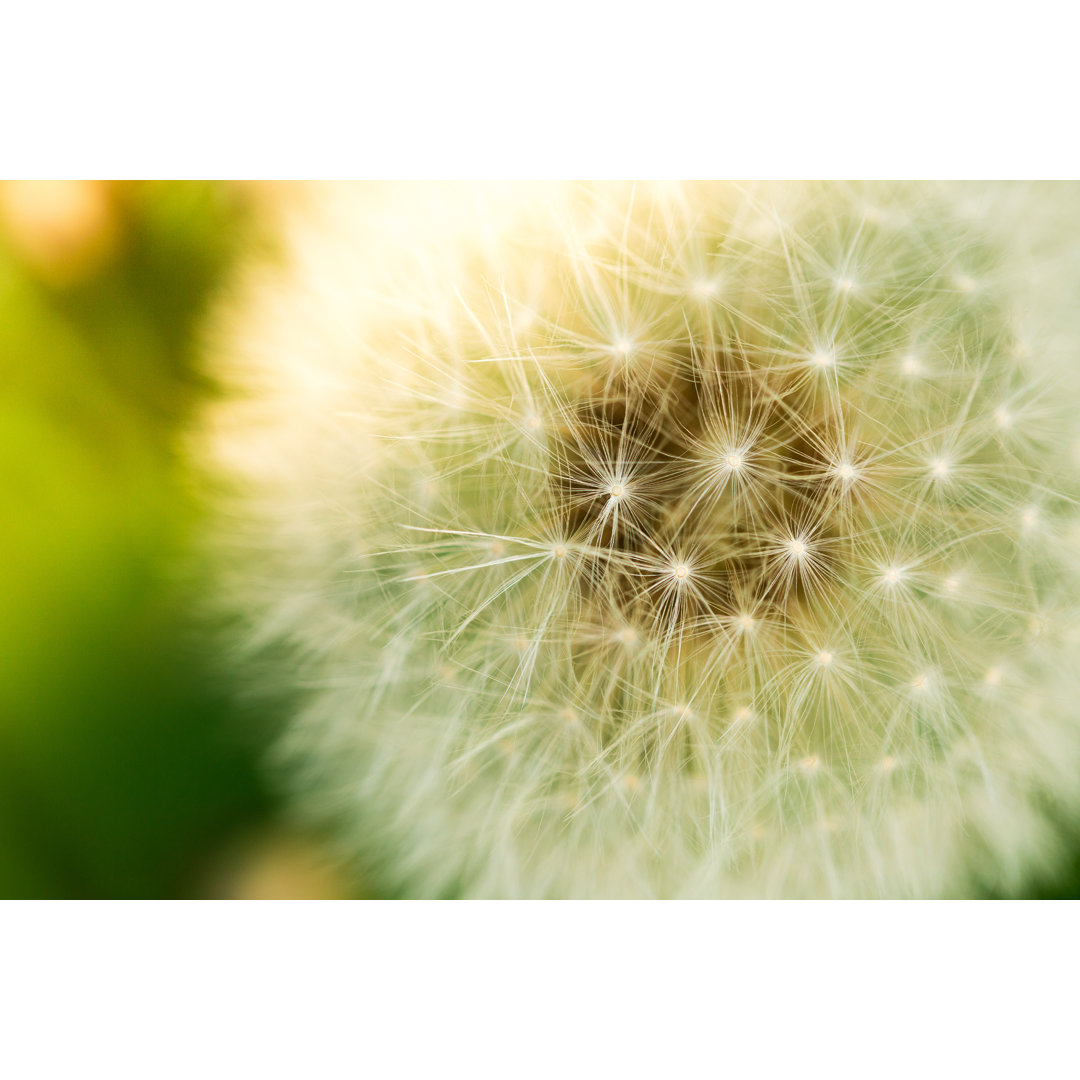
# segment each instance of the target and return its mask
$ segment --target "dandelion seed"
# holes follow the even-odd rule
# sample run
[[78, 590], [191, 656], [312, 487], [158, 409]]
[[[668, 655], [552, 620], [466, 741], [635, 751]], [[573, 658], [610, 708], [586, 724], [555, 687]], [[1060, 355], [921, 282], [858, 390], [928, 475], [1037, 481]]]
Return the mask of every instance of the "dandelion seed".
[[515, 333], [522, 334], [529, 332], [535, 326], [537, 319], [536, 313], [527, 309], [520, 309], [513, 317], [511, 324]]
[[444, 403], [448, 409], [454, 412], [459, 412], [464, 411], [468, 403], [468, 395], [464, 388], [457, 386], [453, 386], [447, 393], [444, 399]]
[[905, 568], [895, 565], [891, 565], [882, 570], [881, 579], [887, 586], [895, 586], [899, 584], [903, 581], [905, 574]]

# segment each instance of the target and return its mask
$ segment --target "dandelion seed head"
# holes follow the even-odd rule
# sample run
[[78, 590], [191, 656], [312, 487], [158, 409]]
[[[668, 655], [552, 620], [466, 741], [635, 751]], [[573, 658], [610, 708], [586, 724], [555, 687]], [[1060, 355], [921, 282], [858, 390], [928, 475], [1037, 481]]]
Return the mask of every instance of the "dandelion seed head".
[[[313, 188], [325, 206], [281, 215], [280, 255], [225, 303], [218, 359], [232, 398], [211, 407], [201, 444], [212, 461], [214, 604], [236, 635], [222, 654], [250, 659], [251, 681], [295, 710], [274, 748], [300, 813], [327, 827], [344, 857], [384, 875], [379, 885], [405, 896], [963, 896], [988, 879], [1014, 889], [1055, 850], [1048, 804], [1080, 813], [1077, 644], [1080, 640], [1080, 548], [1071, 532], [1080, 494], [1080, 382], [1072, 372], [1080, 257], [1063, 239], [1080, 221], [1080, 199], [1048, 189], [978, 187], [974, 217], [959, 207], [973, 187], [896, 184], [719, 184]], [[1041, 352], [1023, 361], [1020, 327]]]

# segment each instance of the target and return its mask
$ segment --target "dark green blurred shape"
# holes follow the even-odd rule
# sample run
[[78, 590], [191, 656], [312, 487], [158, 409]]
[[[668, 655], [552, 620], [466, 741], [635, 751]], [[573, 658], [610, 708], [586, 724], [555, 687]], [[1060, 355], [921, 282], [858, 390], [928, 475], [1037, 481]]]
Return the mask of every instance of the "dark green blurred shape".
[[64, 256], [77, 266], [78, 254], [60, 252], [58, 270], [21, 235], [10, 205], [6, 235], [0, 224], [0, 897], [170, 897], [199, 894], [205, 868], [222, 847], [269, 816], [271, 804], [258, 779], [255, 747], [243, 745], [204, 655], [186, 625], [187, 596], [173, 573], [194, 523], [194, 512], [182, 493], [174, 451], [176, 437], [202, 392], [193, 367], [198, 321], [238, 252], [252, 242], [252, 214], [246, 189], [200, 182], [101, 187], [112, 248], [87, 269], [65, 275]]

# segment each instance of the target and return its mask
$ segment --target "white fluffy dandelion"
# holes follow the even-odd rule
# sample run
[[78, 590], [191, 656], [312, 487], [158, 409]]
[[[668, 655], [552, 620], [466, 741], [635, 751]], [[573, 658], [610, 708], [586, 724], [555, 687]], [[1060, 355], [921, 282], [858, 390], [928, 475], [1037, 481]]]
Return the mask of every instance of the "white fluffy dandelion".
[[285, 217], [282, 260], [255, 268], [224, 315], [217, 359], [233, 393], [209, 418], [200, 449], [226, 483], [215, 525], [222, 608], [240, 615], [239, 641], [251, 656], [274, 657], [261, 677], [298, 704], [277, 750], [300, 808], [332, 826], [341, 851], [398, 891], [417, 896], [914, 896], [1014, 889], [1054, 857], [1053, 813], [1080, 802], [1080, 670], [1072, 659], [1080, 617], [1080, 550], [1067, 539], [1077, 517], [1078, 320], [1072, 309], [1080, 275], [1076, 188], [990, 187], [982, 226], [954, 211], [965, 192], [946, 185], [699, 185], [326, 188]]

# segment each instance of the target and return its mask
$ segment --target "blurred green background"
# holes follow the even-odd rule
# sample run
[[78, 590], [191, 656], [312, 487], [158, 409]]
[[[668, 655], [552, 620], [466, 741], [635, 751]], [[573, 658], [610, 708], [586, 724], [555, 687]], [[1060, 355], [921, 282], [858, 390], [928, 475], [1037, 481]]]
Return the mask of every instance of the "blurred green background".
[[340, 890], [309, 839], [289, 831], [261, 778], [252, 724], [240, 722], [192, 627], [188, 590], [177, 570], [196, 521], [177, 465], [177, 438], [207, 388], [196, 376], [200, 321], [238, 254], [257, 244], [268, 187], [194, 183], [4, 182], [0, 192], [0, 897], [334, 896]]
[[[237, 259], [267, 242], [276, 185], [207, 183], [0, 182], [0, 897], [127, 898], [179, 897], [298, 898], [344, 896], [346, 887], [319, 855], [317, 840], [290, 828], [260, 769], [260, 725], [241, 715], [191, 616], [194, 584], [180, 570], [198, 522], [195, 502], [185, 489], [176, 449], [185, 425], [212, 387], [198, 375], [202, 320]], [[1032, 884], [1031, 897], [1080, 897], [1080, 847], [1054, 879]]]

